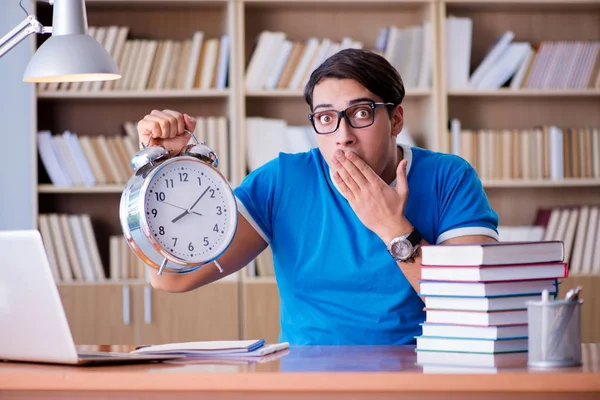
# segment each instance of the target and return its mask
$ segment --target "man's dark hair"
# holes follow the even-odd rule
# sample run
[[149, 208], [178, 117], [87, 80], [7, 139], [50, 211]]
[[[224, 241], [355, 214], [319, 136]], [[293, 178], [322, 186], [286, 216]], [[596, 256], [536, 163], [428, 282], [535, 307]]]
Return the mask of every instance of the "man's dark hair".
[[351, 79], [357, 81], [374, 94], [382, 98], [382, 102], [389, 102], [397, 105], [401, 103], [405, 95], [405, 89], [399, 73], [385, 58], [369, 50], [351, 48], [342, 50], [329, 57], [317, 68], [313, 71], [304, 90], [304, 97], [312, 112], [313, 104], [313, 95], [314, 87], [323, 79], [329, 78], [342, 79]]

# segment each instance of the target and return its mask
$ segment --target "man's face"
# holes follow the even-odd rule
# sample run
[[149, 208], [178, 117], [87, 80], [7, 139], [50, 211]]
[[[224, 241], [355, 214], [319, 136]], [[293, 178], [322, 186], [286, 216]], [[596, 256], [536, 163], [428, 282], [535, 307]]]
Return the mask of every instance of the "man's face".
[[[332, 168], [332, 159], [336, 150], [353, 151], [363, 159], [377, 174], [381, 175], [389, 160], [389, 156], [396, 149], [395, 138], [402, 128], [403, 118], [401, 106], [396, 106], [390, 119], [387, 107], [378, 107], [374, 109], [374, 121], [372, 125], [362, 128], [352, 128], [342, 116], [338, 128], [334, 133], [316, 135], [319, 148], [327, 163]], [[355, 80], [326, 78], [315, 85], [313, 92], [313, 113], [329, 110], [341, 111], [352, 105], [384, 102], [381, 98], [375, 95]], [[356, 108], [355, 121], [361, 121], [361, 117], [369, 115], [370, 108]], [[322, 117], [323, 122], [328, 122], [328, 117]], [[352, 118], [351, 112], [347, 111], [348, 118]], [[362, 123], [356, 122], [355, 126]]]

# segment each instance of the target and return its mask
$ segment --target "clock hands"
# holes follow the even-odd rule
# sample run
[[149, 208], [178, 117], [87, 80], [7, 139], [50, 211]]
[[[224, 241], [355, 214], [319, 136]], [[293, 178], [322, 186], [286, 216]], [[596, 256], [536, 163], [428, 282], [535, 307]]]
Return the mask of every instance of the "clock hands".
[[[192, 210], [207, 192], [210, 188], [210, 186], [208, 186], [204, 191], [192, 205], [189, 209], [184, 209], [185, 211], [179, 215], [175, 217], [172, 221], [173, 224], [185, 216], [190, 213], [194, 213], [197, 214], [196, 212], [192, 211]], [[179, 208], [183, 209], [184, 208], [178, 207]]]
[[[188, 211], [183, 207], [178, 206], [165, 201], [160, 201], [163, 203], [179, 209]], [[194, 214], [199, 215], [197, 216], [201, 216], [203, 215], [199, 213], [194, 211], [190, 211]]]

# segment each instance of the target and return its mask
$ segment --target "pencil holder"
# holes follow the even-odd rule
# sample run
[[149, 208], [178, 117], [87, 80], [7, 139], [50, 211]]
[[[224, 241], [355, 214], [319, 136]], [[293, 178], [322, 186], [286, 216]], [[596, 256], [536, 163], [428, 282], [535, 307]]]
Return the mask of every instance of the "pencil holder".
[[555, 368], [577, 366], [581, 365], [581, 323], [580, 318], [583, 301], [577, 298], [566, 300], [549, 301], [547, 295], [538, 302], [528, 302], [528, 366], [536, 368]]

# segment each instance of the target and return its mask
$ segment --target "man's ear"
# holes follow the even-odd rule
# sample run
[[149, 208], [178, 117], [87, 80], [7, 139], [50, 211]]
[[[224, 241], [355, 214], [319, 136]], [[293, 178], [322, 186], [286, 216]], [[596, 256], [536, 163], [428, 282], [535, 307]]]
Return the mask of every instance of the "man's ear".
[[391, 121], [391, 128], [392, 134], [393, 136], [397, 136], [402, 130], [404, 122], [403, 115], [403, 108], [401, 105], [397, 105], [392, 112]]

